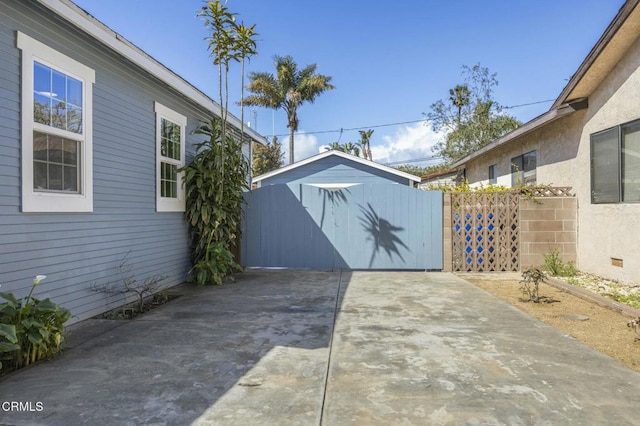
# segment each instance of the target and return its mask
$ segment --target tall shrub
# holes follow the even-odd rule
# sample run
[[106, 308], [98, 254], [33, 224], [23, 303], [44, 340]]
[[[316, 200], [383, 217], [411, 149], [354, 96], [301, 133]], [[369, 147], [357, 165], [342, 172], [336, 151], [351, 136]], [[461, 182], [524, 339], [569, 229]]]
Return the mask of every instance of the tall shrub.
[[206, 136], [206, 140], [196, 145], [196, 154], [192, 161], [182, 169], [185, 173], [185, 183], [186, 205], [185, 219], [189, 225], [192, 248], [193, 276], [198, 285], [221, 284], [225, 276], [230, 273], [241, 269], [234, 259], [231, 248], [240, 237], [240, 229], [242, 212], [243, 192], [248, 189], [247, 179], [248, 165], [242, 153], [242, 144], [237, 140], [229, 136], [223, 138], [220, 120], [214, 117], [209, 123], [198, 128], [194, 133]]
[[189, 164], [183, 167], [186, 198], [185, 219], [189, 225], [192, 251], [193, 275], [197, 285], [220, 284], [227, 275], [242, 268], [235, 261], [231, 249], [240, 238], [243, 192], [249, 189], [247, 181], [249, 167], [242, 153], [242, 143], [244, 139], [244, 125], [241, 126], [239, 141], [227, 131], [228, 101], [228, 75], [230, 62], [241, 62], [243, 75], [245, 60], [255, 54], [255, 26], [246, 27], [243, 23], [237, 24], [234, 14], [219, 0], [207, 1], [198, 14], [205, 19], [205, 27], [211, 31], [208, 41], [208, 49], [218, 70], [220, 118], [215, 117], [194, 132], [206, 136], [206, 140], [196, 145], [196, 155]]

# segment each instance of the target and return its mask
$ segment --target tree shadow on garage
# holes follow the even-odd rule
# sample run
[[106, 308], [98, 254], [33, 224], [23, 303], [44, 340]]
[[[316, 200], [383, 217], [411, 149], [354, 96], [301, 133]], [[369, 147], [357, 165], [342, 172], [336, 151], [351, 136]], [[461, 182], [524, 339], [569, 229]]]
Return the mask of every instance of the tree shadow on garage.
[[368, 267], [372, 268], [377, 254], [383, 250], [392, 261], [395, 254], [404, 263], [404, 259], [400, 251], [401, 248], [408, 250], [410, 249], [397, 234], [405, 230], [403, 227], [395, 226], [387, 220], [379, 216], [371, 204], [367, 202], [367, 207], [359, 205], [362, 215], [358, 218], [365, 231], [368, 235], [367, 239], [373, 243], [373, 247]]

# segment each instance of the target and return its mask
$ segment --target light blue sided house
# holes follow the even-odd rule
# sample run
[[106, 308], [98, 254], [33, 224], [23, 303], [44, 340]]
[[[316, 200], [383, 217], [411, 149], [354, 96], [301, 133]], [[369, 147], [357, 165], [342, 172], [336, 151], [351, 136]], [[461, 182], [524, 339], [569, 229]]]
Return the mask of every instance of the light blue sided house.
[[[190, 133], [219, 111], [219, 106], [207, 96], [68, 0], [3, 0], [0, 9], [0, 283], [3, 291], [22, 297], [28, 290], [36, 274], [48, 275], [35, 293], [40, 298], [48, 297], [71, 310], [78, 321], [116, 307], [123, 301], [91, 290], [92, 285], [118, 280], [118, 266], [125, 255], [138, 280], [157, 273], [167, 277], [162, 284], [169, 286], [184, 282], [190, 265], [187, 228], [183, 220], [185, 205], [178, 169], [193, 155], [193, 144], [203, 138]], [[251, 140], [264, 143], [261, 136], [247, 128]], [[231, 116], [232, 126], [239, 127], [239, 121]]]
[[282, 267], [289, 268], [437, 270], [442, 268], [442, 193], [437, 191], [423, 191], [416, 188], [421, 178], [374, 162], [338, 151], [326, 151], [299, 162], [254, 178], [256, 189], [248, 193], [244, 224], [242, 262], [245, 267]]

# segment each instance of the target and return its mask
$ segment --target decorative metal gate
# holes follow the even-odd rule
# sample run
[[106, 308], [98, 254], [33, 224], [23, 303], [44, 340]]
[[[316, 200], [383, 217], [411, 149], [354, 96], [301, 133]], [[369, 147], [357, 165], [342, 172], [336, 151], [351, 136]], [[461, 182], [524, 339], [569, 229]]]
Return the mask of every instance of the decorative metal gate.
[[520, 195], [516, 193], [465, 193], [463, 194], [451, 194], [452, 222], [452, 253], [453, 271], [473, 272], [490, 271], [518, 271], [520, 267], [520, 255], [519, 201]]

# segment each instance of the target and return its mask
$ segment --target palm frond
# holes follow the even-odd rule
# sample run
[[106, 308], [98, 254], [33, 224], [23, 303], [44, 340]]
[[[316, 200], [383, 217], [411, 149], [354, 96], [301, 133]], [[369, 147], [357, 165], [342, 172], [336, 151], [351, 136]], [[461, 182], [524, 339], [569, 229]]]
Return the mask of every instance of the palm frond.
[[304, 101], [308, 101], [313, 103], [316, 97], [327, 90], [331, 90], [335, 88], [335, 86], [329, 83], [331, 81], [331, 77], [317, 74], [311, 76], [300, 82], [298, 89], [301, 95], [301, 97]]
[[262, 95], [250, 95], [243, 98], [243, 105], [248, 106], [258, 106], [268, 108], [277, 109], [281, 107], [280, 104], [274, 102], [274, 99], [268, 96]]
[[311, 64], [307, 66], [304, 69], [299, 72], [299, 81], [301, 82], [312, 76], [315, 72], [317, 68], [317, 64]]

